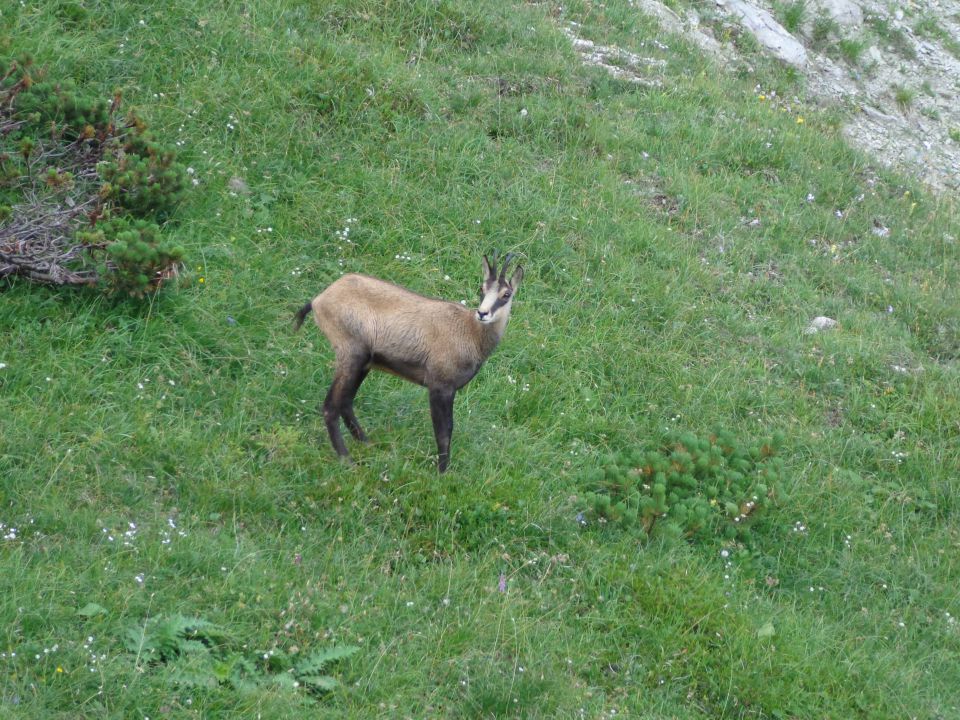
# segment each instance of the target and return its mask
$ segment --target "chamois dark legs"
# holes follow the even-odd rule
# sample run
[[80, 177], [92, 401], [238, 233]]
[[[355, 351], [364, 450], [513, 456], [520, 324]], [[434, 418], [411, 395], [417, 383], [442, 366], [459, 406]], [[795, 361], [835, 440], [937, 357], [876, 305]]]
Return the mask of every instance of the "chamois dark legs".
[[441, 474], [447, 469], [450, 457], [450, 446], [453, 427], [453, 407], [455, 395], [455, 391], [444, 388], [429, 388], [429, 395], [431, 414], [438, 450], [438, 469]]
[[323, 414], [332, 445], [339, 456], [349, 459], [349, 453], [344, 442], [339, 422], [342, 416], [352, 434], [359, 440], [365, 441], [366, 437], [353, 412], [352, 404], [358, 389], [369, 371], [368, 359], [361, 357], [342, 358], [338, 356], [333, 380], [323, 405]]
[[366, 443], [368, 439], [357, 419], [353, 409], [353, 404], [357, 391], [369, 372], [369, 366], [362, 368], [355, 382], [351, 384], [349, 388], [350, 392], [346, 393], [346, 403], [342, 410], [342, 416], [350, 432], [356, 440]]

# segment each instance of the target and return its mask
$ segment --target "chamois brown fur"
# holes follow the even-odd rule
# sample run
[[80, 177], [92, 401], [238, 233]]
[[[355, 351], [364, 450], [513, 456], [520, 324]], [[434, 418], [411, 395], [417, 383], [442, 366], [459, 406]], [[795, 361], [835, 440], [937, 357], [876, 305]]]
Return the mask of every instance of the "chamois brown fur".
[[447, 468], [453, 424], [453, 401], [456, 392], [470, 381], [499, 343], [509, 319], [512, 297], [523, 276], [523, 267], [518, 267], [509, 281], [503, 276], [512, 255], [508, 254], [498, 275], [485, 256], [483, 260], [484, 279], [483, 296], [479, 309], [472, 310], [456, 303], [420, 295], [389, 282], [359, 274], [345, 275], [334, 282], [297, 312], [295, 327], [299, 328], [311, 311], [318, 326], [331, 343], [336, 356], [333, 381], [323, 406], [324, 419], [334, 448], [341, 457], [350, 458], [338, 425], [341, 416], [355, 438], [365, 442], [366, 437], [353, 412], [353, 401], [357, 391], [371, 368], [393, 373], [428, 389], [433, 423], [438, 447], [438, 466], [441, 473]]

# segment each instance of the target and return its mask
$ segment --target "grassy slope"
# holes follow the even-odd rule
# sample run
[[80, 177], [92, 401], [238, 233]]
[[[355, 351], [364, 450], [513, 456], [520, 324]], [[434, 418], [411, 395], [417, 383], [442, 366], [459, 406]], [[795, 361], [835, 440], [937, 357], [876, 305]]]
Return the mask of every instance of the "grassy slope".
[[[775, 69], [763, 65], [743, 78], [721, 75], [673, 39], [659, 49], [655, 28], [624, 2], [525, 5], [497, 0], [179, 3], [174, 6], [95, 1], [79, 19], [57, 1], [3, 9], [4, 54], [28, 51], [49, 68], [106, 92], [117, 86], [181, 152], [200, 180], [174, 228], [193, 258], [184, 286], [142, 305], [12, 283], [0, 293], [0, 521], [20, 531], [0, 545], [0, 715], [79, 717], [289, 717], [303, 696], [281, 690], [241, 695], [226, 689], [183, 689], [162, 667], [139, 671], [118, 640], [125, 629], [152, 615], [181, 612], [215, 621], [252, 649], [358, 642], [364, 650], [339, 669], [345, 687], [307, 712], [318, 717], [462, 716], [593, 717], [605, 712], [647, 717], [936, 717], [958, 711], [960, 634], [947, 614], [960, 615], [956, 472], [960, 458], [958, 212], [881, 171], [842, 145], [830, 115], [758, 101], [753, 86], [796, 92]], [[330, 352], [316, 330], [290, 334], [291, 312], [344, 269], [368, 272], [450, 299], [473, 300], [481, 252], [495, 246], [525, 253], [528, 272], [503, 346], [458, 400], [452, 471], [438, 479], [424, 392], [385, 376], [371, 377], [360, 393], [358, 413], [375, 440], [352, 470], [335, 463], [315, 409], [329, 378]], [[713, 549], [639, 542], [625, 533], [575, 528], [576, 473], [609, 448], [655, 444], [668, 426], [704, 431], [719, 424], [750, 437], [786, 430], [791, 498], [756, 527], [762, 551], [751, 564], [725, 566]], [[558, 27], [581, 21], [584, 35], [667, 60], [663, 90], [637, 88], [581, 66]], [[808, 337], [801, 328], [819, 313], [841, 320], [833, 333]], [[108, 614], [85, 620], [75, 610], [92, 601]], [[232, 176], [245, 178], [251, 194], [230, 194]], [[892, 229], [887, 239], [870, 234], [874, 218]], [[510, 579], [506, 595], [496, 591], [500, 571]], [[769, 620], [776, 636], [757, 637]], [[349, 244], [335, 234], [349, 223]]]

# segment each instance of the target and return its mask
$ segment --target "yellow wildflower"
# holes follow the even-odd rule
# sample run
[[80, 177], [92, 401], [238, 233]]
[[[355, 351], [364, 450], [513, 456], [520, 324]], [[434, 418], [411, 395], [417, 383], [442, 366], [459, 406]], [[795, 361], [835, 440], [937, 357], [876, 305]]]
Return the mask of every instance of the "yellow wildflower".
[[805, 121], [803, 117], [801, 116], [802, 117], [797, 117], [796, 123], [799, 124], [803, 124]]

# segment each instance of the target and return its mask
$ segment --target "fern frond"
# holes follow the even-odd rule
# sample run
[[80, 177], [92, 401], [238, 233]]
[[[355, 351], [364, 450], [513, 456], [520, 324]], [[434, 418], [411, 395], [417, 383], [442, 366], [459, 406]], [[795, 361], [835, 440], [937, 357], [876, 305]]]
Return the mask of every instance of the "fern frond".
[[339, 684], [335, 678], [323, 675], [315, 675], [313, 676], [305, 676], [299, 678], [299, 682], [304, 685], [313, 690], [327, 692], [334, 690]]
[[295, 666], [295, 673], [299, 676], [311, 676], [319, 674], [329, 663], [349, 657], [356, 653], [360, 649], [355, 646], [335, 646], [330, 648], [315, 651], [306, 657]]

